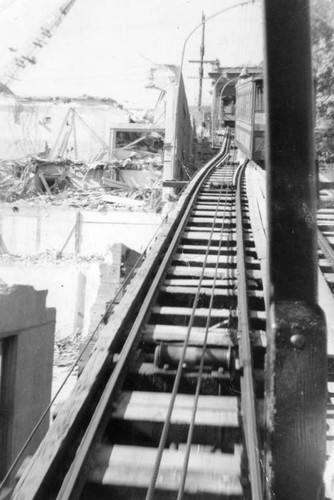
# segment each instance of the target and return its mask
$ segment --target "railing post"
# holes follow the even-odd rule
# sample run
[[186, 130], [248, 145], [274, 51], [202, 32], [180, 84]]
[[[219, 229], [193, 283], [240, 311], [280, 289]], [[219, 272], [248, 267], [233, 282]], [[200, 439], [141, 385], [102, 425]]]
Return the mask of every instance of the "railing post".
[[327, 376], [326, 331], [324, 316], [317, 304], [317, 241], [316, 218], [316, 178], [313, 139], [313, 107], [314, 98], [311, 69], [309, 6], [307, 0], [264, 0], [265, 34], [265, 81], [267, 122], [266, 139], [267, 196], [268, 202], [269, 267], [268, 271], [270, 302], [268, 317], [268, 342], [266, 371], [267, 435], [266, 466], [267, 498], [279, 500], [312, 500], [323, 498], [323, 473], [325, 464]]

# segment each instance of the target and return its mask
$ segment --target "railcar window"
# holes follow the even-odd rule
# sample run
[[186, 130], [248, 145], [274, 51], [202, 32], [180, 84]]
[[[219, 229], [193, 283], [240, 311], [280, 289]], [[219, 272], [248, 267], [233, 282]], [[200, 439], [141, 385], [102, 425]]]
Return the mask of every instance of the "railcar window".
[[263, 112], [264, 110], [264, 105], [263, 88], [263, 84], [257, 84], [256, 88], [255, 107], [255, 111], [259, 112]]

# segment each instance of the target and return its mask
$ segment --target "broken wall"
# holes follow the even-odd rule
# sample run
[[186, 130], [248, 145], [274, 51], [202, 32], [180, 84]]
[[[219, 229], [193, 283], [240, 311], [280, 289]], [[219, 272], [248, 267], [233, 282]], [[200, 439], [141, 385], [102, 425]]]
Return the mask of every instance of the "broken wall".
[[[37, 291], [29, 286], [20, 286], [8, 287], [4, 282], [0, 282], [0, 318], [1, 364], [0, 417], [0, 478], [2, 478], [15, 459], [50, 402], [51, 398], [52, 369], [53, 359], [55, 318], [55, 309], [45, 307], [47, 291]], [[46, 417], [38, 428], [25, 450], [18, 465], [28, 455], [34, 453], [47, 430], [49, 425], [48, 413]]]
[[[12, 96], [0, 96], [0, 125], [1, 129], [0, 144], [0, 158], [5, 160], [20, 159], [33, 154], [45, 153], [47, 147], [52, 149], [57, 139], [61, 143], [64, 137], [68, 134], [67, 156], [72, 159], [81, 159], [87, 161], [94, 161], [103, 149], [105, 145], [109, 146], [109, 129], [116, 123], [129, 123], [129, 113], [121, 109], [114, 101], [90, 98], [75, 99], [57, 98], [53, 99], [23, 98]], [[74, 108], [74, 124], [72, 124], [72, 116], [69, 112]]]

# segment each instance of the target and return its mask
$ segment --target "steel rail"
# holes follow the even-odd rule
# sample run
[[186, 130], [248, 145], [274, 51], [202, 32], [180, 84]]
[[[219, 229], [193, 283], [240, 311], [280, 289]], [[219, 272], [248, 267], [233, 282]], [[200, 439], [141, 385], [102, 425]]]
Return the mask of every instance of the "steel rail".
[[201, 188], [204, 181], [214, 168], [226, 158], [229, 153], [220, 153], [208, 164], [203, 173], [199, 178], [192, 194], [186, 210], [182, 217], [177, 229], [160, 265], [141, 307], [128, 335], [119, 358], [98, 402], [93, 415], [86, 429], [85, 433], [77, 450], [76, 456], [69, 469], [65, 477], [60, 490], [57, 496], [57, 500], [72, 500], [79, 497], [82, 488], [84, 483], [83, 470], [88, 458], [89, 453], [93, 447], [97, 435], [102, 432], [107, 422], [108, 416], [106, 411], [109, 407], [112, 399], [118, 389], [119, 381], [127, 366], [131, 355], [139, 342], [140, 332], [143, 323], [148, 315], [151, 304], [157, 293], [161, 281], [166, 271], [167, 266], [174, 252], [175, 247], [178, 242], [190, 213], [193, 204]]
[[253, 380], [252, 357], [251, 350], [247, 290], [247, 284], [244, 241], [243, 238], [243, 223], [241, 195], [241, 181], [243, 173], [248, 161], [247, 159], [238, 170], [235, 178], [236, 184], [236, 208], [237, 230], [237, 258], [238, 280], [238, 326], [239, 348], [239, 356], [241, 364], [241, 401], [242, 417], [248, 461], [250, 476], [252, 500], [263, 500], [263, 490], [261, 476], [260, 451], [258, 441], [258, 437], [256, 421], [255, 400], [255, 394]]
[[[182, 500], [184, 492], [190, 455], [192, 441], [194, 432], [197, 409], [204, 369], [205, 354], [207, 345], [208, 334], [210, 326], [211, 312], [213, 307], [214, 293], [219, 267], [219, 258], [222, 246], [222, 237], [219, 242], [213, 282], [205, 328], [205, 331], [199, 367], [194, 400], [189, 428], [187, 438], [185, 454], [182, 471], [182, 475], [178, 492], [177, 500]], [[225, 203], [220, 233], [221, 237], [225, 228], [224, 226], [226, 215], [227, 202]], [[226, 188], [226, 195], [231, 188], [231, 185]], [[217, 208], [218, 210], [219, 201], [217, 201]]]
[[[223, 187], [221, 186], [214, 216], [212, 223], [211, 230], [207, 245], [206, 252], [204, 257], [200, 276], [195, 297], [194, 298], [191, 315], [189, 321], [180, 359], [178, 365], [171, 395], [171, 397], [167, 413], [164, 423], [158, 447], [158, 450], [149, 486], [145, 500], [153, 500], [154, 493], [161, 462], [163, 452], [167, 439], [173, 410], [182, 374], [183, 366], [189, 341], [191, 330], [193, 326], [196, 310], [200, 294], [201, 287], [205, 271], [215, 225], [218, 215], [219, 202], [221, 198]], [[223, 160], [219, 163], [223, 163], [224, 159]]]

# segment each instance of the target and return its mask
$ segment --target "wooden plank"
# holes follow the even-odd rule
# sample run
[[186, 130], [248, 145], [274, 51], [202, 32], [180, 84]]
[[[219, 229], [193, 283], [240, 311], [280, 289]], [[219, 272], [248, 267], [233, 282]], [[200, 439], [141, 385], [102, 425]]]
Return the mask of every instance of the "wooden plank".
[[[94, 453], [91, 469], [88, 476], [90, 482], [107, 485], [142, 487], [148, 487], [151, 477], [153, 466], [157, 452], [156, 448], [114, 445], [116, 446], [104, 446]], [[193, 450], [190, 454], [185, 492], [224, 495], [238, 495], [242, 498], [242, 488], [240, 482], [240, 463], [241, 459], [239, 454], [199, 453]], [[182, 471], [184, 456], [184, 452], [179, 450], [172, 450], [168, 449], [163, 452], [161, 463], [156, 485], [158, 489], [178, 491], [179, 479]]]
[[333, 267], [333, 263], [329, 260], [326, 258], [319, 258], [319, 266], [322, 267]]
[[[171, 325], [162, 325], [158, 324], [152, 325], [149, 324], [144, 327], [143, 332], [144, 340], [147, 342], [156, 342], [167, 341], [171, 342], [175, 341], [180, 342], [184, 342], [188, 329], [187, 327]], [[210, 328], [208, 334], [207, 345], [222, 346], [233, 345], [231, 337], [231, 333], [228, 329], [220, 328]], [[189, 345], [203, 345], [203, 343], [205, 332], [205, 328], [196, 327], [192, 327], [189, 338]]]
[[215, 218], [215, 222], [221, 224], [222, 221], [227, 223], [229, 224], [234, 223], [235, 225], [236, 221], [236, 217], [231, 216], [226, 215], [225, 217], [223, 212], [221, 215], [217, 214], [218, 215], [214, 214], [213, 216], [210, 213], [208, 216], [208, 214], [200, 216], [193, 216], [188, 219], [188, 223], [205, 223], [207, 222], [212, 224], [213, 222], [213, 217], [216, 217]]
[[42, 172], [40, 171], [38, 171], [38, 175], [41, 180], [42, 183], [46, 191], [49, 195], [52, 195], [52, 193], [50, 189]]
[[[204, 260], [208, 263], [214, 264], [218, 262], [218, 263], [231, 264], [236, 264], [237, 259], [236, 256], [224, 255], [219, 255], [219, 257], [216, 255], [210, 255], [206, 256], [202, 254], [190, 253], [183, 253], [179, 252], [174, 255], [173, 260], [185, 261], [186, 262], [196, 262], [203, 263]], [[257, 260], [252, 257], [247, 257], [246, 255], [245, 259], [247, 263], [252, 264], [257, 263]]]
[[[160, 291], [171, 294], [175, 294], [196, 295], [198, 292], [198, 287], [194, 287], [168, 286], [164, 286], [164, 285], [160, 287]], [[201, 287], [199, 293], [206, 296], [210, 297], [212, 295], [213, 287], [209, 288]], [[226, 289], [215, 289], [214, 296], [220, 296], [225, 297], [227, 296]]]
[[257, 256], [260, 262], [261, 271], [263, 276], [262, 280], [265, 300], [268, 306], [268, 295], [266, 275], [267, 271], [267, 242], [266, 223], [267, 219], [266, 204], [266, 199], [265, 195], [266, 191], [265, 180], [265, 174], [254, 162], [250, 162], [247, 166], [246, 171], [246, 185], [249, 207], [249, 213]]
[[[213, 241], [231, 241], [229, 240], [235, 241], [235, 230], [232, 230], [222, 235], [220, 231], [219, 232], [215, 232], [211, 235], [211, 231], [201, 231], [199, 232], [192, 229], [187, 231], [185, 231], [182, 237], [182, 241], [189, 240], [202, 240], [207, 241], [210, 239]], [[244, 236], [245, 241], [253, 241], [253, 239], [246, 231], [245, 238]]]
[[[175, 316], [190, 316], [192, 313], [192, 308], [182, 307], [160, 306], [155, 306], [151, 309], [154, 314], [168, 315]], [[236, 317], [237, 315], [236, 311], [231, 311], [228, 309], [216, 309], [212, 308], [210, 315], [213, 318], [223, 318]], [[266, 319], [266, 315], [265, 311], [258, 311], [250, 310], [250, 317], [264, 320]], [[207, 317], [208, 313], [208, 308], [195, 308], [195, 316], [200, 317]]]
[[[144, 340], [147, 342], [159, 342], [163, 341], [176, 342], [184, 342], [188, 328], [186, 327], [171, 325], [161, 325], [146, 325], [143, 331]], [[211, 346], [221, 346], [234, 345], [231, 337], [231, 333], [228, 328], [210, 327], [208, 334], [207, 344]], [[205, 329], [198, 327], [193, 327], [191, 330], [189, 340], [189, 345], [203, 345]], [[252, 330], [252, 345], [264, 347], [266, 346], [266, 335], [265, 331], [257, 330]]]
[[183, 188], [187, 185], [189, 181], [171, 180], [164, 180], [163, 183], [163, 187], [181, 188]]
[[[167, 393], [147, 392], [126, 392], [122, 392], [116, 408], [112, 413], [111, 418], [137, 421], [164, 422], [171, 399], [171, 394]], [[231, 427], [239, 428], [238, 411], [238, 397], [200, 396], [198, 402], [197, 410], [195, 420], [195, 425], [200, 426]], [[171, 424], [186, 425], [190, 424], [194, 399], [193, 395], [182, 394], [176, 396], [171, 420]]]
[[333, 273], [329, 273], [325, 272], [324, 275], [327, 282], [327, 283], [332, 284], [334, 284], [334, 275]]
[[[188, 276], [197, 277], [201, 276], [202, 270], [202, 266], [171, 266], [168, 271], [168, 275], [173, 276]], [[218, 281], [221, 280], [226, 280], [236, 278], [237, 274], [235, 270], [218, 269], [217, 276]], [[257, 279], [261, 279], [262, 277], [261, 271], [253, 270], [247, 270], [247, 278]], [[216, 274], [215, 268], [206, 268], [204, 272], [204, 276], [213, 278]]]
[[321, 224], [326, 223], [330, 225], [333, 225], [334, 223], [334, 214], [317, 214], [317, 217], [318, 225]]
[[332, 208], [321, 208], [318, 212], [318, 214], [333, 214], [334, 216], [334, 209]]
[[[189, 286], [179, 286], [176, 282], [174, 286], [170, 286], [164, 285], [160, 287], [160, 290], [166, 293], [173, 294], [178, 294], [195, 295], [198, 291], [198, 287], [190, 286], [194, 284], [190, 281]], [[222, 288], [215, 288], [214, 296], [222, 296], [226, 297], [236, 295], [231, 293], [229, 294], [226, 289]], [[258, 290], [248, 290], [248, 297], [256, 297], [263, 298], [263, 292]], [[201, 295], [211, 296], [213, 288], [209, 287], [201, 286], [200, 291]]]
[[[207, 212], [208, 211], [214, 214], [216, 212], [216, 208], [213, 204], [209, 204], [199, 203], [194, 205], [195, 208], [193, 209], [192, 213], [195, 213], [203, 211]], [[226, 207], [222, 206], [217, 208], [218, 213], [222, 212], [223, 213], [233, 212], [235, 215], [235, 209], [234, 205], [230, 205]]]
[[[187, 244], [182, 244], [178, 246], [178, 249], [182, 254], [184, 249], [185, 252], [183, 253], [188, 254], [187, 250], [190, 250], [196, 253], [197, 256], [199, 251], [200, 251], [205, 253], [207, 249], [207, 245], [203, 244], [204, 245], [193, 244], [195, 245]], [[219, 251], [221, 255], [224, 253], [228, 253], [228, 255], [236, 255], [236, 249], [234, 248], [229, 248], [228, 252], [226, 249], [226, 245], [225, 244], [220, 250], [218, 246], [211, 246], [208, 253], [212, 253], [217, 254]]]
[[[194, 226], [190, 224], [187, 224], [186, 228], [188, 231], [199, 232], [207, 232], [210, 234], [212, 233], [217, 234], [220, 238], [222, 233], [221, 228], [217, 227], [211, 229], [211, 227], [201, 226]], [[233, 231], [236, 225], [226, 224], [224, 234], [228, 234], [231, 229]]]
[[146, 201], [138, 200], [130, 198], [108, 194], [103, 194], [102, 197], [102, 201], [104, 201], [108, 203], [118, 204], [120, 205], [138, 207], [142, 207], [146, 205]]
[[62, 254], [62, 253], [65, 249], [69, 242], [73, 234], [75, 234], [76, 227], [76, 223], [75, 223], [68, 235], [59, 253]]
[[209, 201], [216, 202], [219, 200], [222, 205], [226, 200], [229, 201], [233, 202], [235, 200], [235, 196], [233, 195], [229, 195], [219, 196], [219, 194], [202, 194], [204, 195], [199, 195], [197, 198], [197, 202], [200, 201]]
[[208, 209], [208, 210], [199, 209], [195, 209], [191, 212], [193, 217], [212, 217], [216, 216], [220, 218], [225, 217], [223, 218], [232, 219], [235, 221], [235, 209], [230, 208], [224, 209], [225, 208], [221, 208], [217, 210]]
[[[198, 286], [199, 282], [199, 278], [195, 278], [191, 276], [191, 277], [185, 279], [179, 278], [171, 279], [167, 279], [163, 282], [165, 286], [178, 286], [189, 287]], [[224, 281], [220, 279], [216, 284], [216, 290], [218, 286], [226, 291], [234, 292], [231, 294], [235, 296], [235, 287], [237, 283], [237, 279], [238, 278], [234, 277]], [[205, 287], [212, 287], [214, 283], [214, 279], [203, 279], [200, 284]]]
[[120, 188], [124, 190], [131, 191], [131, 187], [125, 183], [112, 179], [110, 179], [103, 177], [102, 180], [104, 186], [115, 188]]

